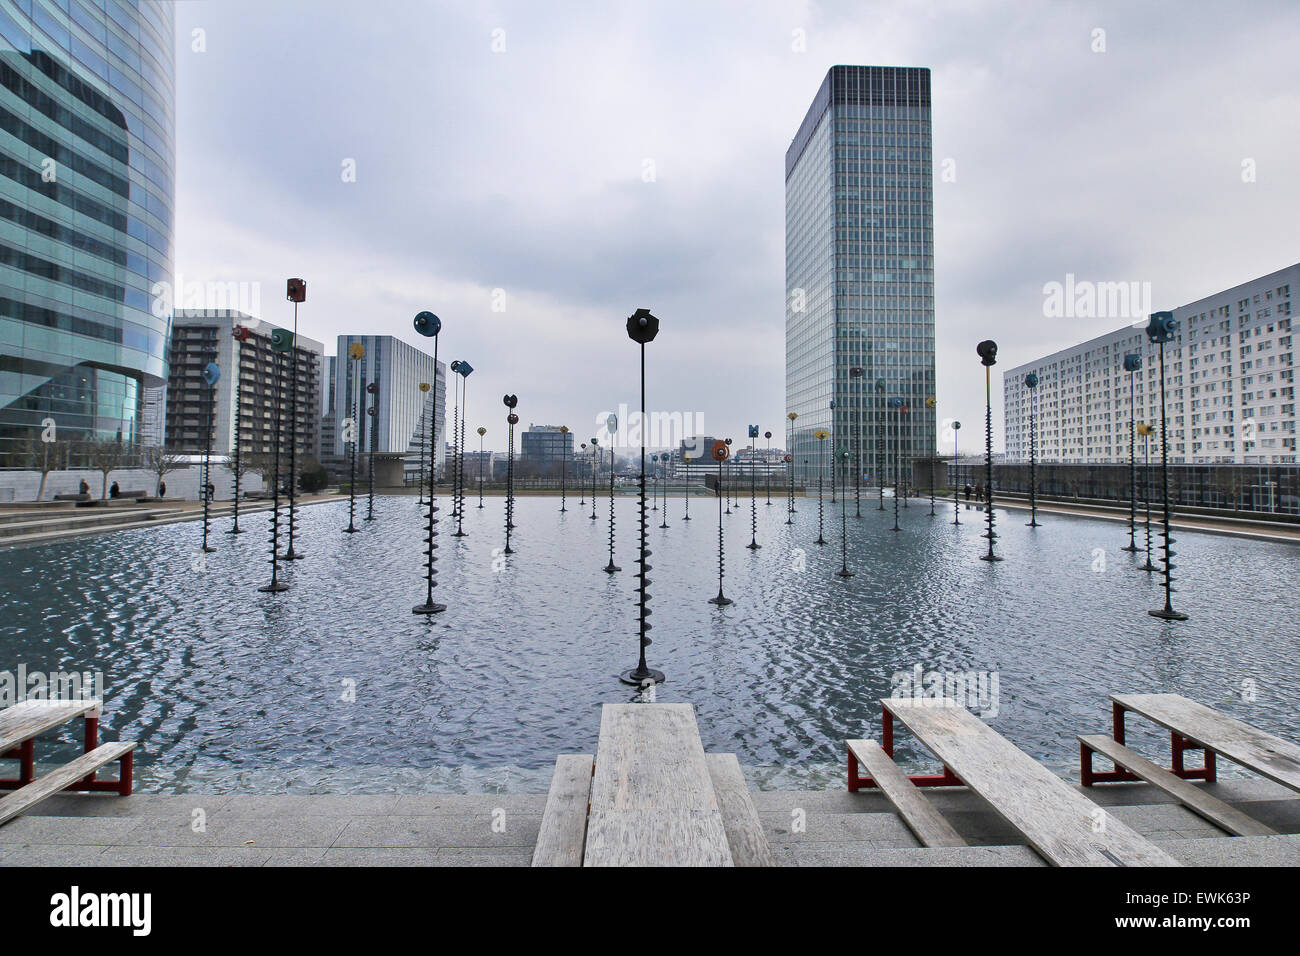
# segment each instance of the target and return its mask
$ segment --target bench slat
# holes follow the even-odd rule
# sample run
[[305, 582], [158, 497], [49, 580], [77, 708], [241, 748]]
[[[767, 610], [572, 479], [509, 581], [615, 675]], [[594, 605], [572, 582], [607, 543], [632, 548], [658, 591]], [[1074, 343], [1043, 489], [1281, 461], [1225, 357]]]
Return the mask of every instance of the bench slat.
[[36, 804], [75, 783], [101, 767], [118, 759], [135, 748], [135, 742], [118, 742], [105, 744], [17, 790], [0, 800], [0, 825], [25, 812]]
[[776, 866], [776, 861], [751, 798], [736, 755], [732, 753], [706, 754], [706, 761], [722, 815], [723, 823], [734, 864], [741, 867], [761, 867]]
[[966, 842], [874, 740], [849, 740], [845, 743], [860, 764], [866, 768], [875, 783], [922, 845], [928, 847], [946, 847], [967, 846]]
[[1178, 862], [1159, 847], [1113, 817], [1106, 818], [1104, 833], [1094, 829], [1099, 807], [951, 699], [890, 698], [881, 703], [975, 793], [1024, 836], [1027, 842], [1054, 866], [1179, 866]]
[[1197, 702], [1176, 694], [1113, 694], [1110, 698], [1123, 707], [1191, 740], [1238, 764], [1294, 790], [1300, 790], [1300, 746], [1268, 733]]
[[102, 703], [97, 700], [68, 701], [27, 700], [0, 711], [0, 753], [86, 714], [99, 709]]
[[581, 866], [582, 862], [593, 768], [593, 755], [562, 754], [558, 756], [531, 863], [533, 867], [554, 866]]
[[1230, 833], [1238, 836], [1273, 835], [1276, 831], [1165, 769], [1103, 734], [1093, 735], [1079, 735], [1078, 739], [1088, 747], [1152, 785], [1167, 793], [1189, 809]]

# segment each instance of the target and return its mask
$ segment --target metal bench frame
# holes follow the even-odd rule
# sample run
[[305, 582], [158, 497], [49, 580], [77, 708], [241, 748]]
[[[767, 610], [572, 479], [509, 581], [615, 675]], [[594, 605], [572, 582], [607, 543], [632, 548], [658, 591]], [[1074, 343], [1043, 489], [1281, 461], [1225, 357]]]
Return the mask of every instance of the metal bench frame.
[[[1170, 730], [1171, 743], [1171, 766], [1169, 772], [1184, 779], [1214, 783], [1217, 779], [1216, 751]], [[1080, 741], [1080, 781], [1082, 786], [1089, 787], [1095, 783], [1141, 781], [1140, 777], [1117, 765], [1112, 771], [1097, 771], [1093, 769], [1093, 757], [1095, 752], [1085, 743]], [[1117, 701], [1112, 701], [1113, 716], [1112, 739], [1125, 746], [1125, 715], [1129, 709]], [[1199, 768], [1186, 768], [1183, 755], [1190, 750], [1204, 752], [1203, 766]]]
[[[127, 751], [120, 759], [119, 780], [97, 780], [97, 771], [93, 771], [74, 785], [66, 787], [64, 791], [95, 792], [114, 792], [124, 796], [131, 795], [133, 782], [133, 751]], [[15, 759], [19, 761], [19, 774], [17, 778], [0, 778], [0, 791], [10, 791], [20, 789], [35, 780], [35, 738], [30, 738], [4, 753], [0, 753], [0, 759]], [[83, 754], [88, 754], [99, 746], [99, 726], [100, 718], [96, 712], [89, 712], [84, 715], [84, 739]]]
[[[948, 766], [944, 765], [942, 774], [929, 774], [907, 775], [907, 779], [916, 787], [965, 786], [964, 782], [954, 774]], [[857, 792], [862, 788], [876, 788], [877, 784], [871, 776], [859, 776], [859, 761], [846, 744], [847, 758], [847, 780], [849, 792]], [[881, 748], [890, 758], [894, 760], [894, 717], [882, 704], [882, 731], [880, 744]]]

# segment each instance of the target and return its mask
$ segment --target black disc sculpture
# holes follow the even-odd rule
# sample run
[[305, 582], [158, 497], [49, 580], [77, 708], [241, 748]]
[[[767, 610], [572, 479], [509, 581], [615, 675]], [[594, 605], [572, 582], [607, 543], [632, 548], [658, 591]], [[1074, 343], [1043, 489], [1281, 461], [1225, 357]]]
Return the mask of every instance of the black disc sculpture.
[[[789, 412], [787, 417], [790, 422], [789, 433], [789, 444], [785, 458], [788, 468], [789, 487], [788, 492], [788, 512], [792, 515], [795, 511], [794, 476], [793, 459], [794, 437], [794, 423], [798, 416], [797, 412]], [[792, 518], [788, 518], [786, 524], [793, 524]]]
[[652, 567], [647, 560], [652, 553], [648, 547], [647, 532], [645, 457], [645, 345], [654, 339], [658, 332], [659, 322], [647, 309], [639, 308], [627, 320], [626, 327], [629, 337], [640, 346], [641, 368], [641, 445], [639, 491], [639, 556], [638, 587], [639, 659], [636, 667], [620, 674], [620, 681], [631, 685], [644, 686], [648, 683], [662, 683], [665, 679], [663, 672], [648, 668], [646, 658], [646, 647], [652, 643], [647, 632], [652, 628], [648, 622], [650, 595], [648, 588], [651, 581], [646, 574]]
[[486, 428], [483, 426], [479, 426], [476, 431], [480, 438], [480, 447], [478, 484], [479, 500], [477, 508], [481, 509], [484, 507], [483, 498], [483, 480], [484, 459], [485, 455], [483, 447], [483, 439], [486, 433]]
[[506, 539], [503, 553], [507, 555], [514, 553], [511, 547], [511, 532], [514, 528], [513, 517], [514, 438], [514, 427], [519, 423], [519, 416], [513, 411], [517, 406], [517, 396], [513, 394], [508, 394], [503, 397], [503, 402], [510, 411], [507, 416], [508, 431], [505, 518], [505, 533]]
[[747, 547], [752, 550], [756, 550], [762, 547], [756, 541], [757, 514], [756, 505], [756, 440], [759, 435], [759, 426], [751, 424], [748, 428], [749, 437], [755, 441], [751, 441], [750, 451], [751, 471], [751, 542]]
[[[896, 532], [901, 530], [899, 523], [899, 502], [900, 492], [899, 481], [901, 469], [898, 453], [894, 457], [893, 465], [894, 493], [893, 498], [894, 524], [892, 530]], [[895, 441], [901, 443], [901, 410], [904, 404], [902, 397], [892, 397], [888, 399], [888, 407], [896, 410], [897, 418], [897, 425], [895, 437]]]
[[1135, 374], [1142, 368], [1142, 357], [1140, 353], [1130, 353], [1123, 356], [1123, 368], [1129, 375], [1130, 409], [1130, 458], [1129, 481], [1130, 512], [1129, 519], [1130, 542], [1121, 549], [1132, 553], [1140, 550], [1136, 544], [1136, 503], [1137, 499], [1135, 453], [1136, 424], [1135, 415]]
[[203, 509], [201, 550], [205, 553], [214, 553], [216, 549], [208, 545], [210, 496], [207, 489], [211, 481], [211, 450], [214, 427], [215, 393], [217, 384], [221, 376], [221, 370], [216, 362], [208, 362], [201, 374], [208, 388], [206, 436], [202, 472], [202, 490]]
[[991, 375], [991, 366], [996, 363], [997, 345], [993, 340], [984, 340], [977, 345], [977, 352], [986, 370], [986, 450], [985, 463], [986, 477], [985, 500], [988, 547], [987, 553], [980, 556], [982, 561], [995, 562], [1003, 559], [994, 553], [994, 543], [996, 539], [992, 484], [993, 477], [992, 460]]
[[[463, 380], [458, 378], [453, 382], [454, 396], [452, 423], [452, 446], [448, 466], [452, 479], [452, 507], [449, 517], [453, 519], [457, 518], [459, 514], [459, 491], [460, 479], [459, 470], [461, 439], [459, 428], [460, 418], [461, 384]], [[458, 373], [461, 362], [454, 359], [449, 366], [451, 372]], [[453, 532], [452, 537], [458, 536]]]
[[766, 472], [766, 506], [772, 506], [771, 495], [771, 477], [772, 471], [771, 467], [770, 442], [772, 435], [771, 430], [763, 432], [766, 442], [765, 468]]
[[236, 343], [233, 350], [234, 379], [233, 383], [235, 408], [234, 415], [234, 440], [232, 452], [233, 492], [232, 510], [233, 521], [232, 528], [227, 531], [228, 534], [240, 534], [244, 532], [239, 526], [239, 505], [242, 488], [243, 461], [241, 451], [242, 417], [241, 362], [241, 344], [251, 337], [251, 329], [247, 326], [236, 324], [231, 332]]
[[[669, 527], [667, 523], [667, 500], [668, 480], [667, 471], [668, 453], [660, 454], [660, 460], [663, 472], [663, 487], [662, 492], [663, 504], [660, 529], [666, 529]], [[655, 473], [658, 474], [658, 468]]]
[[1164, 608], [1149, 611], [1149, 615], [1169, 620], [1186, 620], [1188, 616], [1173, 609], [1172, 605], [1174, 557], [1176, 552], [1172, 550], [1173, 539], [1170, 528], [1171, 516], [1168, 463], [1168, 428], [1166, 412], [1165, 365], [1164, 356], [1166, 343], [1174, 340], [1178, 329], [1178, 321], [1170, 311], [1161, 311], [1150, 315], [1146, 333], [1150, 341], [1159, 345], [1160, 386], [1161, 396], [1161, 419], [1160, 432], [1163, 511], [1161, 532], [1163, 556], [1163, 584], [1165, 595]]
[[296, 464], [298, 403], [297, 354], [298, 304], [305, 301], [306, 289], [305, 279], [297, 278], [287, 280], [287, 300], [294, 302], [293, 338], [290, 350], [290, 401], [288, 497], [289, 501], [287, 546], [283, 557], [286, 561], [300, 559], [304, 556], [294, 546], [297, 527], [296, 512], [297, 482]]
[[[841, 494], [841, 549], [842, 565], [840, 571], [836, 573], [842, 578], [854, 577], [854, 573], [847, 568], [847, 494]], [[850, 460], [850, 454], [847, 449], [841, 452], [843, 463], [847, 465]]]
[[456, 502], [457, 530], [454, 537], [467, 537], [463, 529], [463, 515], [465, 508], [465, 479], [464, 475], [465, 449], [465, 426], [464, 419], [466, 404], [467, 379], [474, 369], [469, 363], [462, 360], [456, 370], [461, 380], [461, 400], [459, 406], [456, 476]]
[[272, 594], [287, 590], [288, 585], [278, 579], [279, 514], [280, 458], [283, 394], [282, 384], [283, 354], [292, 347], [292, 335], [289, 331], [276, 328], [271, 335], [271, 347], [274, 353], [275, 376], [274, 396], [273, 440], [272, 508], [270, 512], [270, 561], [272, 572], [270, 584], [260, 587], [259, 591]]
[[606, 427], [610, 437], [610, 472], [609, 495], [609, 518], [608, 535], [609, 561], [604, 569], [606, 573], [612, 574], [622, 571], [621, 567], [616, 565], [614, 560], [615, 550], [615, 467], [614, 438], [618, 428], [618, 420], [616, 414], [610, 414], [606, 421]]
[[689, 500], [691, 492], [690, 482], [689, 465], [692, 456], [683, 453], [684, 489], [684, 505], [685, 511], [683, 520], [687, 521], [691, 520], [689, 513]]
[[1035, 372], [1025, 374], [1024, 383], [1029, 395], [1029, 435], [1030, 457], [1029, 493], [1031, 520], [1026, 526], [1031, 527], [1039, 527], [1036, 516], [1036, 390], [1039, 380]]
[[[580, 473], [580, 469], [575, 469], [579, 483], [580, 493], [580, 507], [585, 509], [585, 483]], [[587, 443], [580, 443], [580, 450], [585, 461], [586, 455]]]
[[718, 505], [718, 574], [719, 590], [716, 597], [709, 599], [709, 603], [721, 606], [731, 605], [732, 601], [724, 596], [723, 589], [724, 565], [723, 500], [723, 464], [729, 456], [729, 448], [726, 442], [721, 440], [715, 440], [711, 449], [712, 456], [718, 464], [717, 489]]
[[[355, 533], [359, 531], [355, 526], [356, 484], [356, 462], [360, 428], [356, 395], [350, 387], [350, 417], [344, 422], [344, 440], [350, 440], [349, 491], [349, 526], [343, 530], [347, 533]], [[348, 349], [348, 358], [354, 365], [352, 380], [356, 384], [361, 359], [365, 353], [365, 346], [359, 342], [353, 342]]]
[[[438, 510], [435, 494], [436, 472], [435, 444], [437, 431], [436, 422], [436, 398], [429, 416], [430, 465], [428, 475], [425, 554], [426, 558], [426, 601], [422, 604], [413, 606], [412, 613], [430, 616], [446, 610], [446, 605], [433, 601], [433, 590], [437, 585], [436, 554], [438, 547], [436, 540], [438, 520], [436, 516]], [[442, 326], [441, 320], [431, 311], [422, 311], [415, 316], [413, 323], [415, 330], [420, 334], [434, 339], [434, 367], [436, 380], [440, 331]]]
[[590, 441], [593, 451], [591, 463], [592, 471], [592, 479], [591, 496], [592, 512], [589, 518], [594, 521], [598, 519], [597, 510], [597, 481], [601, 452], [597, 437], [592, 437]]
[[[431, 452], [431, 462], [427, 495], [426, 530], [426, 602], [412, 607], [413, 613], [430, 616], [446, 610], [446, 605], [433, 601], [433, 589], [437, 586], [436, 553], [438, 546], [436, 542], [437, 507], [435, 494], [436, 474], [434, 451], [437, 432], [436, 423], [436, 398], [429, 419], [429, 437]], [[422, 311], [415, 316], [413, 324], [417, 333], [434, 339], [434, 366], [436, 379], [438, 360], [439, 336], [442, 325], [441, 320], [431, 311]]]
[[560, 430], [562, 437], [561, 443], [562, 457], [561, 486], [561, 505], [560, 512], [564, 514], [567, 510], [566, 504], [567, 454], [570, 440], [568, 438], [569, 430], [567, 426], [561, 425]]
[[1149, 483], [1150, 462], [1149, 453], [1150, 436], [1155, 432], [1154, 426], [1146, 423], [1137, 425], [1137, 432], [1144, 437], [1144, 466], [1141, 483], [1144, 508], [1145, 552], [1145, 562], [1138, 570], [1149, 572], [1160, 570], [1152, 561], [1152, 534]]

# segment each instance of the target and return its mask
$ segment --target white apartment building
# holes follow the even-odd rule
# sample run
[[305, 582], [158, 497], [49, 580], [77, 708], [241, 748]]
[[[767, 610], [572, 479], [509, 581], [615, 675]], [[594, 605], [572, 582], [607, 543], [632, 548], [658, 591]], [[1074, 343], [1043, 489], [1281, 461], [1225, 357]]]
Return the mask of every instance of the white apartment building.
[[[1164, 347], [1170, 461], [1175, 463], [1295, 464], [1297, 428], [1292, 321], [1300, 288], [1300, 263], [1172, 310], [1179, 323], [1177, 338]], [[1006, 457], [1009, 461], [1029, 460], [1029, 402], [1035, 401], [1037, 459], [1065, 463], [1127, 462], [1129, 448], [1130, 374], [1123, 370], [1124, 354], [1137, 352], [1142, 356], [1142, 369], [1131, 377], [1136, 421], [1158, 424], [1160, 419], [1159, 351], [1146, 335], [1144, 321], [1006, 371], [1003, 378]], [[1038, 387], [1031, 391], [1023, 383], [1027, 372], [1038, 374]], [[1159, 433], [1151, 438], [1153, 456], [1158, 450]]]

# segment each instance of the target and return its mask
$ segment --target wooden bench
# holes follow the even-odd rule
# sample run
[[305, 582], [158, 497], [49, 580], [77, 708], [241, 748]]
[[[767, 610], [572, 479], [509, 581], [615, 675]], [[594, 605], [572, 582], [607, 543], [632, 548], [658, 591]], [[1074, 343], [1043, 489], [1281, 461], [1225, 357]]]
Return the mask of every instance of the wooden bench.
[[594, 770], [584, 850], [584, 866], [734, 866], [721, 811], [691, 705], [682, 703], [604, 704]]
[[776, 865], [776, 860], [764, 833], [762, 823], [751, 798], [737, 757], [734, 753], [705, 754], [706, 762], [721, 812], [727, 840], [736, 867], [767, 867]]
[[588, 754], [563, 754], [558, 756], [531, 863], [535, 867], [569, 866], [577, 867], [582, 865], [593, 769], [593, 756]]
[[945, 847], [966, 846], [966, 842], [926, 799], [922, 793], [874, 740], [847, 740], [846, 744], [850, 757], [868, 769], [870, 783], [880, 789], [921, 844], [927, 847]]
[[[1059, 866], [1179, 866], [1175, 859], [1092, 802], [951, 699], [890, 698], [881, 701], [885, 713], [900, 721], [922, 744], [944, 762], [945, 772], [983, 799], [1000, 816], [1023, 835], [1027, 843], [1049, 863]], [[889, 722], [885, 753], [892, 755], [892, 726]]]
[[1164, 769], [1109, 737], [1101, 735], [1079, 735], [1078, 739], [1086, 750], [1098, 753], [1142, 780], [1164, 791], [1186, 807], [1230, 834], [1240, 836], [1273, 835], [1276, 831], [1224, 802], [1204, 792], [1188, 781]]
[[[1171, 775], [1184, 779], [1202, 779], [1212, 783], [1216, 778], [1216, 754], [1293, 790], [1300, 791], [1300, 746], [1268, 733], [1190, 699], [1174, 694], [1111, 694], [1113, 716], [1112, 739], [1121, 745], [1125, 744], [1125, 714], [1133, 712], [1171, 731]], [[1093, 771], [1091, 763], [1093, 748], [1081, 741], [1081, 781], [1085, 787], [1098, 782], [1141, 779], [1130, 769], [1119, 766], [1112, 772]], [[1203, 768], [1184, 767], [1184, 753], [1188, 750], [1203, 750], [1205, 755]]]
[[83, 501], [90, 501], [92, 496], [88, 493], [63, 493], [53, 495], [52, 501], [72, 501], [76, 502]]
[[[101, 702], [97, 700], [60, 701], [28, 700], [0, 711], [0, 758], [19, 760], [19, 773], [16, 778], [0, 779], [0, 790], [16, 791], [0, 800], [0, 823], [28, 809], [37, 802], [61, 790], [131, 794], [133, 778], [133, 743], [100, 745], [98, 739]], [[38, 737], [80, 717], [84, 719], [83, 756], [39, 779], [35, 778], [34, 742]], [[96, 771], [114, 761], [121, 762], [118, 780], [96, 780]]]

